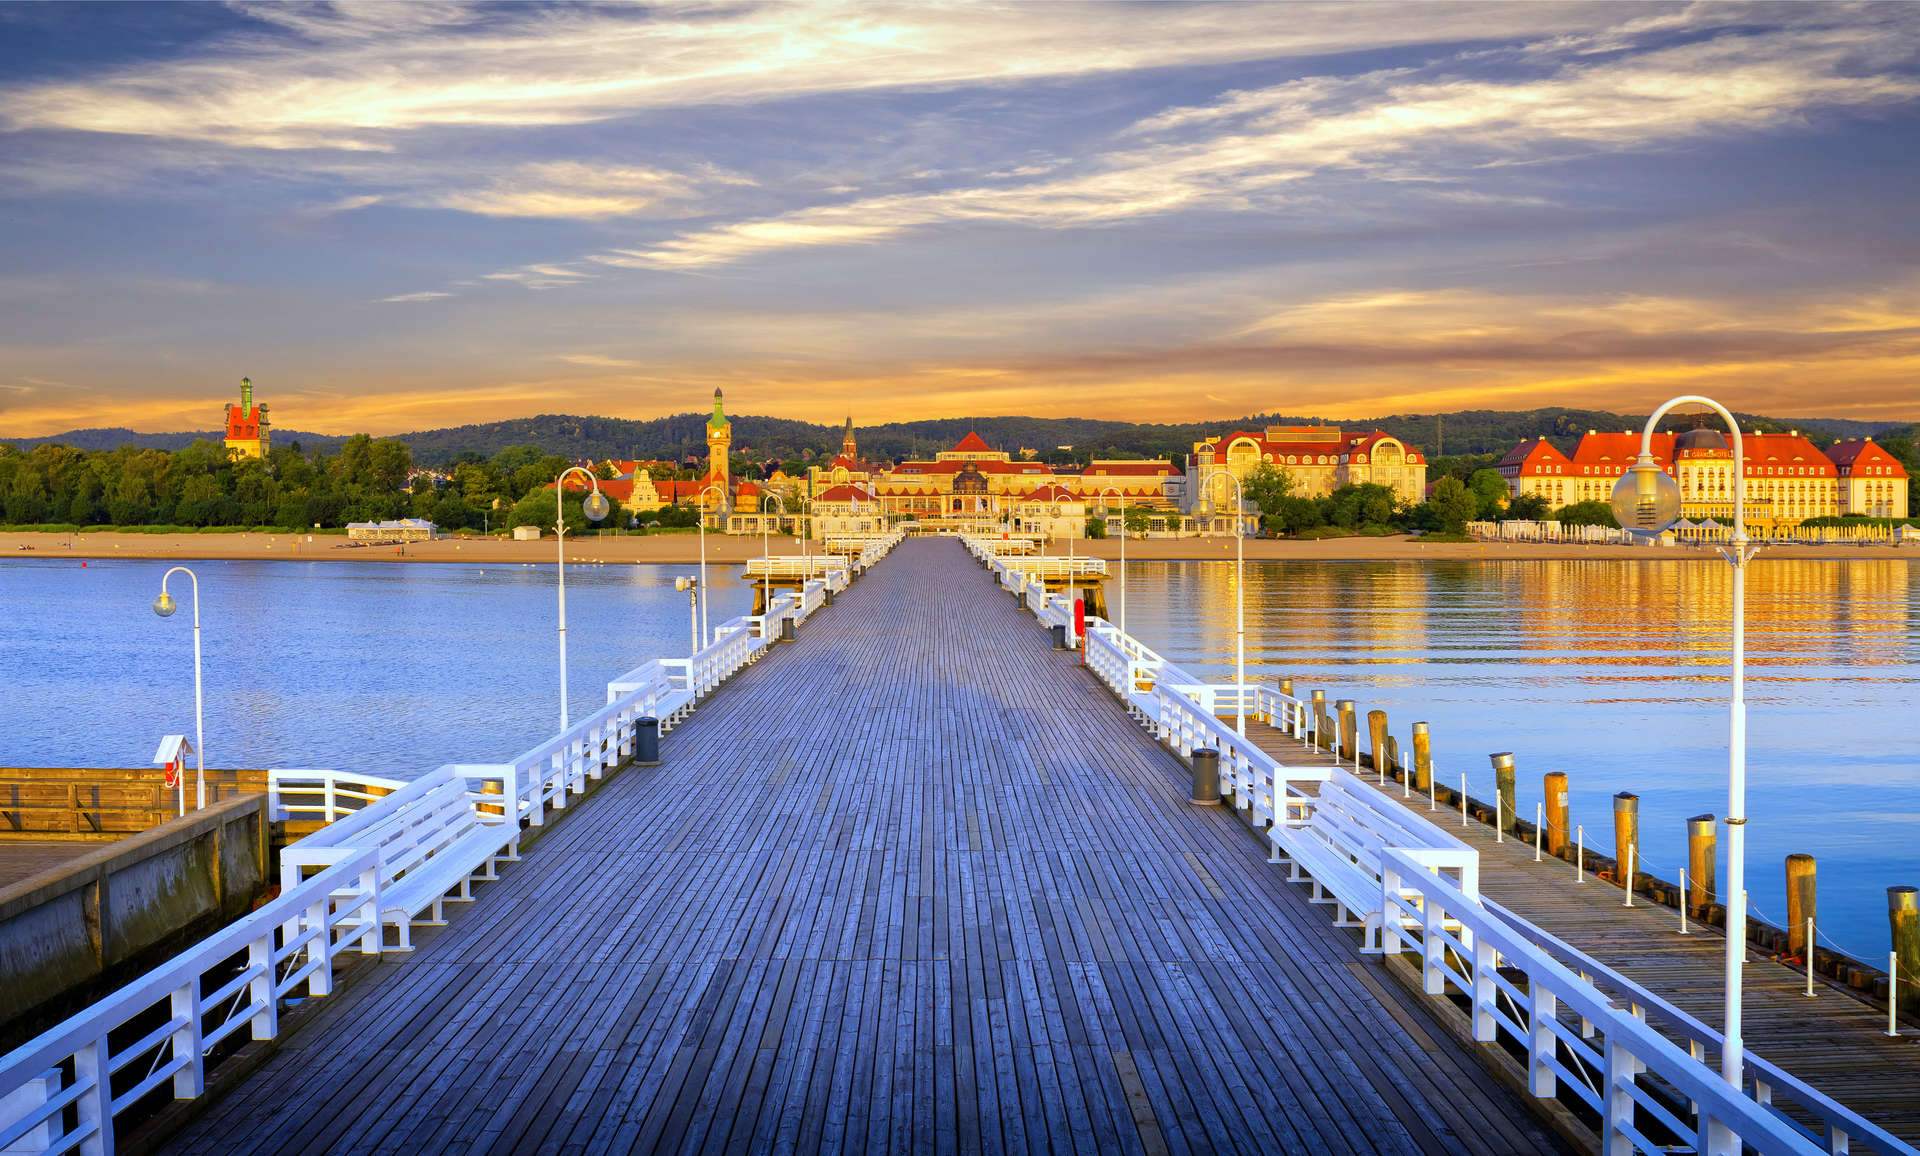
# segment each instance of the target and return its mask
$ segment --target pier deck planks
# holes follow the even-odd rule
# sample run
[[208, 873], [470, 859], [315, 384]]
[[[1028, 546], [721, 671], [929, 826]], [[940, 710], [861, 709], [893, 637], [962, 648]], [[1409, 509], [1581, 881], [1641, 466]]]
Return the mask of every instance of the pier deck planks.
[[[1703, 1022], [1718, 1027], [1723, 1023], [1725, 938], [1718, 930], [1689, 919], [1689, 935], [1679, 935], [1679, 912], [1640, 896], [1626, 909], [1623, 889], [1588, 873], [1586, 884], [1576, 883], [1576, 866], [1549, 855], [1534, 863], [1532, 844], [1512, 837], [1497, 843], [1492, 825], [1475, 820], [1461, 827], [1457, 808], [1431, 810], [1425, 796], [1403, 797], [1401, 784], [1391, 780], [1382, 788], [1369, 767], [1355, 774], [1423, 817], [1437, 821], [1481, 853], [1481, 892], [1564, 941], [1611, 966]], [[1746, 1047], [1910, 1143], [1920, 1143], [1920, 1057], [1911, 1033], [1896, 1039], [1885, 1035], [1886, 1015], [1816, 978], [1816, 998], [1805, 997], [1805, 972], [1750, 948], [1743, 983], [1743, 1035]], [[1311, 751], [1264, 722], [1249, 721], [1247, 734], [1257, 745], [1288, 765], [1335, 765], [1325, 751]], [[1609, 829], [1588, 834], [1590, 847], [1611, 853]], [[1654, 873], [1671, 882], [1678, 879], [1678, 866], [1653, 864]]]
[[1183, 770], [950, 540], [910, 540], [799, 632], [714, 695], [665, 742], [663, 767], [629, 770], [604, 786], [416, 949], [340, 995], [258, 1072], [175, 1139], [174, 1151], [263, 1152], [935, 1151], [1508, 1153], [1563, 1150], [1533, 1112], [1459, 1048], [1433, 1046], [1439, 1028], [1266, 862], [1263, 845], [1222, 809], [1189, 806]]

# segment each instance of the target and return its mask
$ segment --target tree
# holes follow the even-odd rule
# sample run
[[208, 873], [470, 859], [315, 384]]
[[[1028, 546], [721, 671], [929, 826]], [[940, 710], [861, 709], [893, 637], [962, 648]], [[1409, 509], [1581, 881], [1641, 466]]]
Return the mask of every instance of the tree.
[[1127, 532], [1134, 535], [1143, 534], [1149, 531], [1151, 524], [1151, 512], [1139, 506], [1129, 505], [1126, 510], [1123, 520]]
[[1085, 520], [1085, 537], [1089, 539], [1104, 539], [1108, 536], [1106, 519], [1088, 515]]
[[1429, 502], [1433, 513], [1445, 532], [1456, 534], [1463, 532], [1467, 522], [1476, 516], [1479, 505], [1477, 497], [1457, 478], [1447, 476], [1435, 483]]
[[1507, 505], [1509, 490], [1506, 480], [1494, 469], [1483, 468], [1474, 471], [1467, 484], [1476, 498], [1478, 506], [1478, 516], [1480, 520], [1496, 520]]
[[1511, 498], [1505, 512], [1505, 517], [1512, 520], [1531, 521], [1541, 521], [1547, 519], [1551, 507], [1544, 497], [1538, 494], [1524, 494]]
[[1595, 500], [1581, 502], [1561, 507], [1554, 516], [1563, 526], [1582, 525], [1591, 525], [1617, 528], [1618, 524], [1614, 517], [1609, 503]]
[[1254, 466], [1242, 479], [1241, 488], [1244, 498], [1249, 502], [1254, 503], [1264, 512], [1276, 511], [1282, 502], [1292, 494], [1293, 482], [1289, 473], [1283, 467], [1263, 462]]

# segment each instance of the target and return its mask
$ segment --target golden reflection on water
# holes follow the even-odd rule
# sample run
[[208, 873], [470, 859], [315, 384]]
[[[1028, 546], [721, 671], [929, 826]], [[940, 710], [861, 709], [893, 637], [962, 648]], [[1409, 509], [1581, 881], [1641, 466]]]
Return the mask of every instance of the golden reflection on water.
[[[1544, 771], [1568, 771], [1590, 833], [1611, 839], [1608, 795], [1620, 789], [1640, 792], [1649, 861], [1677, 860], [1687, 814], [1725, 812], [1732, 572], [1718, 560], [1250, 563], [1245, 567], [1248, 677], [1272, 682], [1284, 677], [1385, 710], [1401, 739], [1414, 719], [1432, 723], [1437, 766], [1484, 779], [1490, 751], [1513, 750], [1521, 762], [1522, 809], [1530, 811]], [[1920, 752], [1911, 731], [1920, 697], [1920, 564], [1906, 560], [1772, 561], [1762, 556], [1748, 570], [1746, 642], [1753, 898], [1760, 910], [1780, 907], [1779, 855], [1802, 850], [1823, 857], [1823, 911], [1863, 949], [1885, 940], [1883, 887], [1920, 881]], [[1234, 655], [1234, 563], [1130, 562], [1128, 624], [1149, 646], [1211, 678], [1230, 678]]]

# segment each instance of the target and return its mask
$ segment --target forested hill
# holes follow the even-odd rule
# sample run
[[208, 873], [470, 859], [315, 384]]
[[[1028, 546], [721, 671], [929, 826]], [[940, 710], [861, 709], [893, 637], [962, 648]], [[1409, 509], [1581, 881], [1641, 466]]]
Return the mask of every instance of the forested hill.
[[[1048, 452], [1072, 446], [1073, 456], [1172, 456], [1187, 453], [1195, 440], [1232, 429], [1318, 422], [1312, 415], [1258, 414], [1235, 421], [1168, 425], [1076, 418], [997, 417], [942, 419], [855, 427], [863, 457], [894, 460], [946, 450], [972, 429], [998, 449]], [[440, 465], [465, 452], [488, 456], [510, 446], [530, 446], [572, 458], [633, 458], [676, 460], [705, 454], [705, 413], [688, 413], [648, 420], [551, 415], [395, 435], [410, 446], [416, 463]], [[1327, 422], [1347, 428], [1381, 428], [1434, 456], [1503, 453], [1524, 438], [1547, 435], [1566, 447], [1588, 429], [1638, 430], [1645, 416], [1553, 407], [1526, 411], [1462, 411], [1450, 413], [1394, 415], [1370, 421]], [[749, 415], [732, 417], [735, 452], [758, 458], [791, 459], [836, 451], [842, 434], [839, 426]], [[148, 434], [121, 429], [95, 429], [38, 438], [4, 439], [24, 448], [48, 442], [95, 450], [129, 445], [177, 451], [198, 438], [220, 439], [218, 431]], [[1763, 431], [1797, 429], [1823, 444], [1839, 438], [1913, 436], [1914, 426], [1835, 419], [1778, 419], [1742, 414], [1743, 427]], [[337, 450], [344, 437], [275, 429], [275, 445], [299, 443], [304, 450]]]

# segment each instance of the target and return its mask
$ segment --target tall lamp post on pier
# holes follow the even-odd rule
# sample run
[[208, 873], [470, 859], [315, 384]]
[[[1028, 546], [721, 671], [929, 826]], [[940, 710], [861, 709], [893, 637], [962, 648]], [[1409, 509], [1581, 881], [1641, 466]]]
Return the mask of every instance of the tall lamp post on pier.
[[[1075, 555], [1072, 533], [1066, 535], [1068, 544], [1067, 591], [1069, 602], [1069, 614], [1074, 595], [1074, 561]], [[1057, 523], [1059, 519], [1064, 518], [1068, 503], [1060, 501], [1052, 504], [1051, 511], [1053, 521]]]
[[1233, 483], [1235, 497], [1233, 521], [1236, 545], [1235, 600], [1236, 610], [1236, 673], [1237, 733], [1245, 736], [1246, 702], [1244, 663], [1244, 523], [1248, 512], [1258, 513], [1258, 508], [1246, 502], [1240, 479], [1229, 471], [1216, 469], [1211, 473], [1196, 510], [1200, 517], [1211, 520], [1216, 509], [1211, 495], [1214, 478], [1222, 478]]
[[770, 585], [771, 566], [770, 541], [765, 506], [768, 501], [779, 506], [781, 519], [786, 518], [786, 509], [784, 501], [779, 495], [769, 491], [763, 491], [762, 498], [761, 522], [763, 531], [763, 591], [762, 614], [769, 614], [771, 610]]
[[610, 503], [598, 488], [598, 479], [591, 470], [580, 466], [572, 466], [562, 472], [555, 480], [558, 595], [558, 627], [560, 682], [560, 731], [564, 733], [569, 728], [567, 640], [564, 564], [564, 497], [566, 480], [571, 474], [579, 473], [587, 478], [592, 488], [591, 494], [584, 500], [583, 511], [590, 520], [597, 522], [605, 518], [610, 510]]
[[206, 791], [204, 769], [202, 662], [201, 634], [197, 576], [189, 567], [174, 566], [163, 574], [161, 589], [153, 604], [154, 613], [163, 618], [170, 617], [177, 609], [177, 603], [167, 591], [167, 581], [175, 573], [186, 573], [191, 581], [193, 602], [193, 634], [195, 725], [195, 750], [197, 763], [196, 808], [203, 809], [206, 805]]
[[699, 634], [696, 652], [705, 648], [708, 643], [707, 620], [707, 603], [708, 593], [706, 566], [706, 554], [704, 545], [705, 515], [704, 500], [709, 491], [717, 493], [723, 506], [726, 500], [726, 490], [718, 484], [709, 484], [701, 489], [695, 499], [698, 516], [697, 520], [700, 556], [700, 568], [695, 596], [698, 602], [699, 614]]
[[[1665, 402], [1652, 413], [1644, 428], [1639, 456], [1611, 491], [1611, 506], [1620, 526], [1639, 536], [1656, 536], [1678, 520], [1682, 499], [1680, 488], [1651, 454], [1651, 439], [1658, 421], [1677, 405], [1695, 404], [1717, 411], [1732, 432], [1734, 526], [1727, 547], [1720, 552], [1733, 568], [1729, 716], [1729, 763], [1727, 831], [1728, 879], [1725, 961], [1725, 1021], [1721, 1065], [1723, 1078], [1736, 1089], [1743, 1088], [1742, 977], [1746, 945], [1745, 832], [1746, 708], [1744, 697], [1744, 611], [1746, 566], [1754, 552], [1746, 530], [1744, 504], [1745, 463], [1742, 433], [1732, 414], [1715, 400], [1688, 394]], [[1708, 1141], [1712, 1153], [1738, 1153], [1739, 1139], [1718, 1125]]]
[[1110, 512], [1103, 499], [1110, 493], [1116, 495], [1120, 502], [1120, 523], [1121, 529], [1119, 555], [1120, 581], [1120, 594], [1119, 613], [1117, 624], [1121, 634], [1125, 633], [1126, 581], [1125, 558], [1125, 543], [1127, 534], [1126, 517], [1126, 494], [1121, 488], [1109, 486], [1102, 489], [1099, 495], [1101, 500], [1095, 511], [1095, 516], [1101, 519], [1103, 523]]

